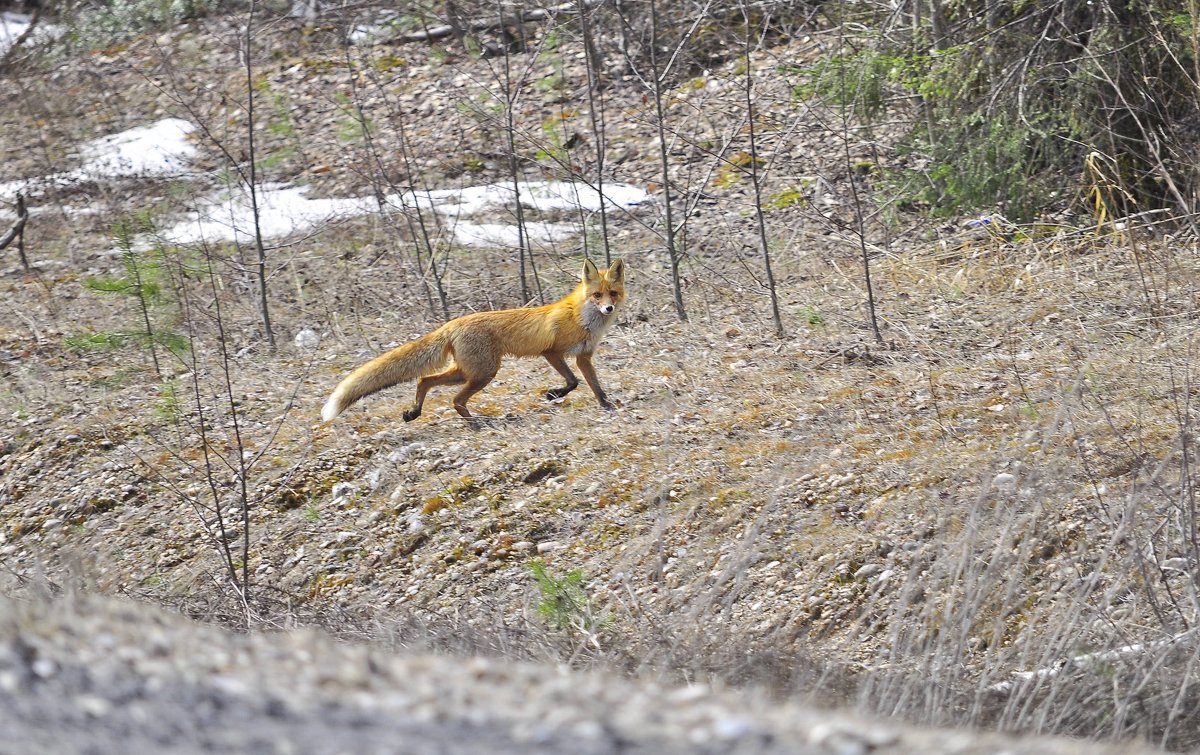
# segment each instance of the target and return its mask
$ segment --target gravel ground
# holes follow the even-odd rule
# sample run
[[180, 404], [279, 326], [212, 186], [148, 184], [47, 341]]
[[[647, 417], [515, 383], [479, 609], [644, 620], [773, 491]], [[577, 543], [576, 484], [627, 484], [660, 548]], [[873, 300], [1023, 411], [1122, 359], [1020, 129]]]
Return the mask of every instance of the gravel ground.
[[238, 634], [196, 623], [153, 607], [114, 598], [80, 596], [31, 602], [0, 598], [0, 727], [5, 733], [1, 753], [220, 752], [291, 753], [644, 753], [964, 753], [1132, 753], [1146, 750], [1046, 739], [1013, 740], [994, 735], [917, 730], [695, 686], [671, 688], [549, 666], [422, 655], [398, 655], [367, 646], [342, 643], [310, 631]]

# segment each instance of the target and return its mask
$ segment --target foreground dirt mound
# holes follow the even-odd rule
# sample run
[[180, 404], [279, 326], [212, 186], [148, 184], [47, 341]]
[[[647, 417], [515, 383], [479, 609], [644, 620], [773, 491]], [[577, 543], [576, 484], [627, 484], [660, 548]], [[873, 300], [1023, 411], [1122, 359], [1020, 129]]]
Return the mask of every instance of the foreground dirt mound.
[[1071, 753], [1136, 752], [1129, 747], [1109, 748], [1063, 740], [1012, 740], [992, 735], [915, 730], [698, 687], [671, 688], [535, 665], [446, 657], [397, 655], [374, 647], [339, 643], [314, 632], [235, 634], [126, 600], [84, 596], [46, 601], [0, 600], [0, 719], [7, 752], [148, 752], [170, 747], [172, 752], [217, 752], [598, 753], [623, 752], [854, 753]]

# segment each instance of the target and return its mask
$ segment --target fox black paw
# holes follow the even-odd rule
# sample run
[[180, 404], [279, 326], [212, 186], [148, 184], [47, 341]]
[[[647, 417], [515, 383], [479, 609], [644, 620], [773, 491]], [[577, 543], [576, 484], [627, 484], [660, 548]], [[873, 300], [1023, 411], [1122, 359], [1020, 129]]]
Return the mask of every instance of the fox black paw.
[[417, 409], [410, 409], [402, 412], [402, 419], [406, 422], [410, 422], [414, 420], [420, 416], [421, 411]]

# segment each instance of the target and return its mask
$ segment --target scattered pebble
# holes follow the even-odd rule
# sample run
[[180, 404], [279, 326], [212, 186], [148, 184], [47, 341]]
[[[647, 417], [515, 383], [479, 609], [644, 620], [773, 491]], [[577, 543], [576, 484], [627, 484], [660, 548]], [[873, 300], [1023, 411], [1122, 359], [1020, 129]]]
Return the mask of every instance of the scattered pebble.
[[297, 348], [304, 350], [315, 349], [320, 343], [320, 336], [315, 330], [305, 328], [299, 331], [295, 334], [294, 343]]
[[872, 563], [868, 563], [861, 566], [853, 575], [856, 580], [866, 580], [882, 572], [883, 568], [880, 564]]

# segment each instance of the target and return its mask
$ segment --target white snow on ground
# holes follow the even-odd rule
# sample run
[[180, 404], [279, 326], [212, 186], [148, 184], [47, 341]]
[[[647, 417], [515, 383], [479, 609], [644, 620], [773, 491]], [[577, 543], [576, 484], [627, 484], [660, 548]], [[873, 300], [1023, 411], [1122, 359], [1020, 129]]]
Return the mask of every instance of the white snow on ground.
[[0, 55], [4, 54], [26, 30], [32, 21], [32, 16], [10, 12], [2, 12], [0, 16]]
[[[587, 212], [597, 211], [602, 200], [594, 187], [568, 182], [522, 182], [515, 188], [510, 184], [411, 192], [384, 197], [384, 204], [397, 210], [432, 210], [443, 219], [442, 225], [456, 244], [491, 247], [517, 247], [518, 231], [516, 224], [476, 223], [463, 217], [487, 211], [511, 211], [519, 194], [522, 205], [541, 211], [582, 209]], [[377, 212], [379, 208], [374, 198], [307, 198], [307, 187], [264, 185], [257, 190], [261, 230], [265, 239], [287, 236], [353, 216]], [[161, 234], [162, 240], [176, 244], [230, 241], [245, 243], [253, 239], [253, 213], [248, 194], [240, 189], [236, 192], [221, 192], [203, 200], [196, 211]], [[581, 232], [579, 226], [571, 223], [525, 222], [525, 241], [536, 244], [548, 244], [569, 238]], [[615, 183], [603, 187], [611, 209], [629, 208], [649, 200], [649, 195], [633, 186]]]
[[392, 24], [395, 19], [395, 14], [385, 13], [374, 23], [357, 23], [351, 27], [347, 35], [347, 41], [356, 45], [371, 45], [388, 40], [396, 36], [396, 31]]
[[[256, 193], [260, 229], [264, 238], [275, 238], [293, 235], [327, 223], [376, 211], [379, 207], [373, 198], [330, 199], [309, 199], [306, 195], [309, 188], [272, 184], [259, 186]], [[223, 191], [210, 195], [198, 203], [196, 211], [187, 213], [184, 219], [162, 231], [159, 236], [165, 242], [175, 244], [228, 242], [249, 243], [254, 240], [254, 216], [249, 194], [240, 189], [232, 191]]]
[[[563, 181], [521, 182], [514, 188], [512, 183], [494, 184], [466, 188], [408, 192], [398, 198], [388, 198], [403, 207], [429, 207], [448, 217], [471, 215], [487, 210], [515, 206], [518, 198], [522, 205], [542, 211], [582, 209], [586, 211], [599, 211], [601, 204], [600, 191], [587, 184]], [[639, 188], [623, 184], [605, 184], [602, 189], [610, 208], [628, 208], [647, 201], [649, 196]]]
[[[26, 14], [6, 11], [0, 13], [0, 56], [4, 55], [26, 31], [33, 22], [33, 16]], [[25, 46], [29, 46], [60, 38], [65, 32], [64, 27], [48, 23], [43, 19], [35, 30], [25, 42]]]
[[[516, 223], [474, 222], [468, 218], [485, 213], [514, 216], [516, 204], [538, 211], [597, 212], [605, 201], [611, 210], [628, 209], [650, 200], [646, 191], [626, 184], [604, 184], [602, 194], [596, 187], [569, 181], [538, 181], [400, 193], [384, 197], [384, 209], [394, 211], [433, 211], [433, 232], [448, 233], [456, 244], [491, 247], [517, 247], [519, 238]], [[0, 200], [9, 201], [19, 192], [34, 198], [49, 188], [64, 188], [90, 181], [194, 175], [189, 166], [197, 151], [191, 137], [196, 127], [184, 120], [172, 118], [87, 142], [79, 147], [80, 168], [33, 179], [0, 183]], [[308, 187], [270, 184], [256, 188], [259, 224], [264, 239], [292, 236], [347, 218], [381, 212], [373, 197], [308, 198]], [[197, 209], [161, 231], [160, 239], [175, 244], [231, 242], [246, 243], [253, 241], [254, 217], [248, 192], [240, 187], [215, 192], [197, 201]], [[579, 223], [525, 222], [524, 236], [527, 243], [547, 245], [580, 234]], [[60, 207], [59, 211], [83, 213], [88, 209]]]
[[188, 172], [197, 149], [189, 138], [196, 128], [184, 119], [163, 119], [149, 126], [138, 127], [113, 135], [99, 138], [83, 145], [79, 151], [85, 162], [78, 172], [91, 176], [99, 176], [108, 178], [181, 175]]
[[[451, 227], [455, 242], [461, 245], [492, 248], [517, 248], [521, 245], [517, 226], [491, 223], [473, 223], [460, 221]], [[571, 224], [532, 222], [525, 222], [524, 227], [524, 236], [526, 245], [547, 245], [570, 238], [578, 233], [579, 228]]]
[[189, 138], [196, 128], [186, 120], [167, 118], [147, 126], [138, 127], [87, 142], [79, 147], [78, 152], [82, 164], [74, 170], [41, 177], [0, 183], [0, 199], [10, 199], [20, 192], [33, 197], [47, 189], [68, 187], [88, 181], [143, 177], [168, 177], [186, 174], [197, 149]]

